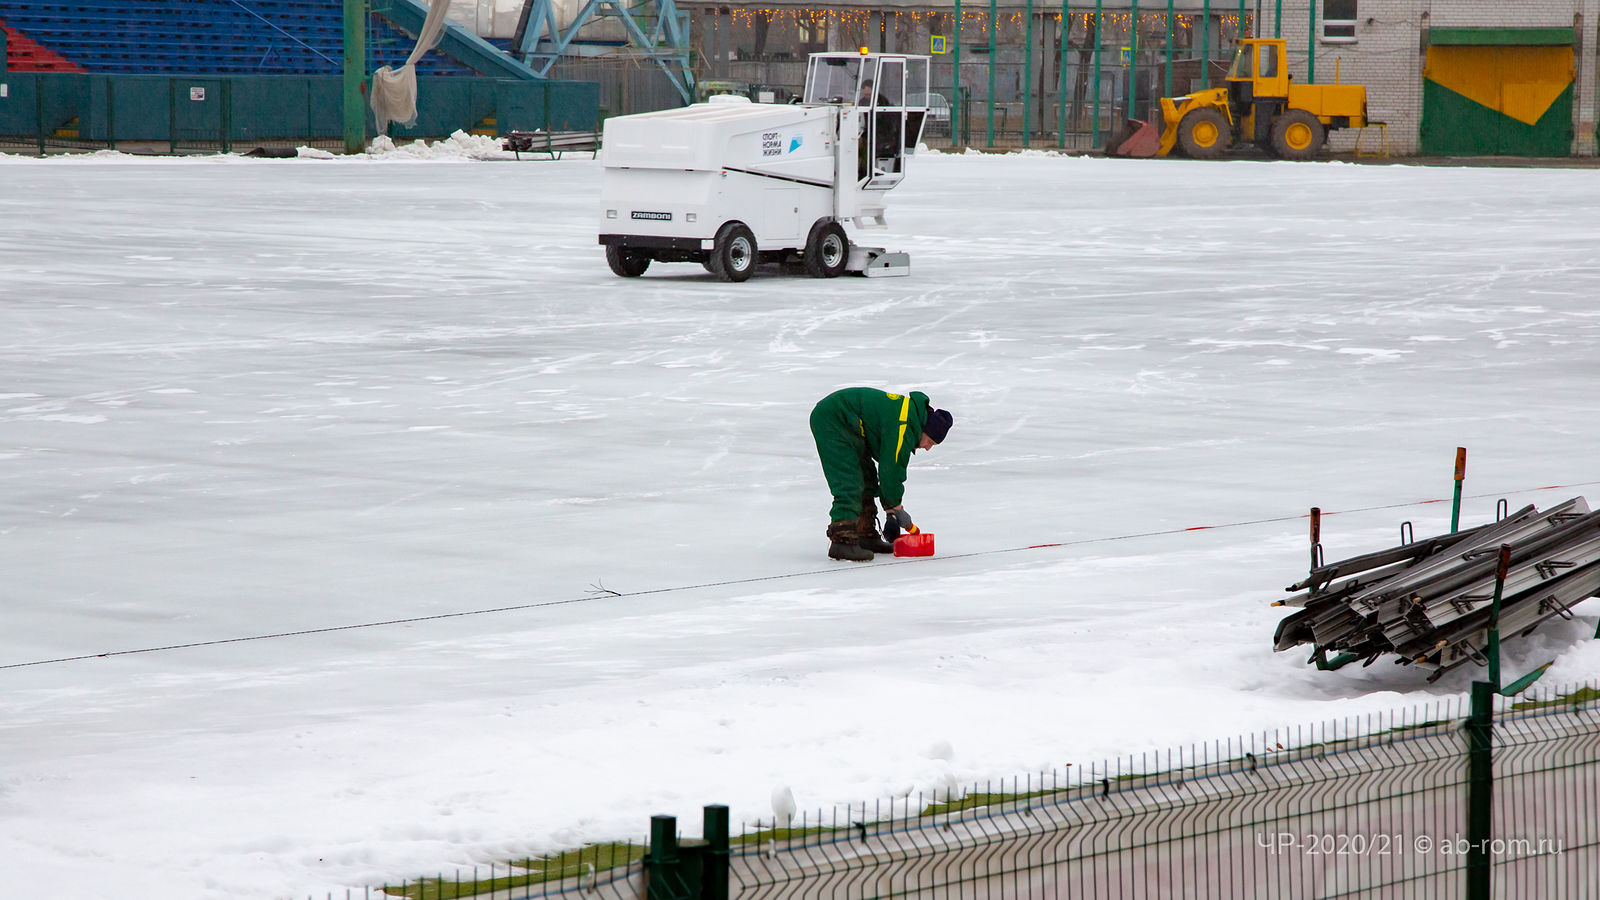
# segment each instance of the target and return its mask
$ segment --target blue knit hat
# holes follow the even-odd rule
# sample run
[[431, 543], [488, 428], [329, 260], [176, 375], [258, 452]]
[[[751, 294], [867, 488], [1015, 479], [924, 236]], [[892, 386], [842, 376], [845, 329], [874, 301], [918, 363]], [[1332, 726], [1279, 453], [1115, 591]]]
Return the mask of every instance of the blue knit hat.
[[943, 442], [953, 422], [953, 417], [951, 413], [942, 409], [931, 409], [923, 427], [923, 431], [936, 445]]

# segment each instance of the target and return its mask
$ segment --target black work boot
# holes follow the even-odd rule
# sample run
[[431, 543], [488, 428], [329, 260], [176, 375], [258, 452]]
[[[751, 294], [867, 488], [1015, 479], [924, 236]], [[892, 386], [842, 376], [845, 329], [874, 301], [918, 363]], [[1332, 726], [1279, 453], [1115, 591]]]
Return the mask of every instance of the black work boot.
[[875, 510], [869, 507], [864, 509], [856, 524], [859, 546], [875, 553], [890, 554], [894, 549], [893, 544], [882, 537], [877, 527]]
[[856, 521], [845, 520], [831, 523], [827, 531], [827, 535], [831, 542], [827, 556], [833, 559], [852, 561], [871, 561], [874, 557], [873, 552], [858, 545]]

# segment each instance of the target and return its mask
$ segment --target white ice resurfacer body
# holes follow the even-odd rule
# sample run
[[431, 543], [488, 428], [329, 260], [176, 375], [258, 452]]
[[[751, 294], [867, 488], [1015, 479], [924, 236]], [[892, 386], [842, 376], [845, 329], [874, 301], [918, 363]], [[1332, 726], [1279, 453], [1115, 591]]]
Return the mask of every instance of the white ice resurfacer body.
[[613, 272], [622, 277], [641, 276], [652, 262], [699, 262], [724, 281], [745, 281], [760, 262], [795, 262], [815, 277], [834, 277], [849, 271], [871, 276], [909, 274], [909, 255], [854, 245], [843, 226], [884, 229], [886, 193], [901, 182], [920, 139], [927, 110], [928, 57], [893, 54], [820, 53], [811, 56], [802, 104], [754, 104], [744, 98], [724, 96], [683, 108], [611, 118], [605, 122], [603, 139], [602, 214], [599, 238]]

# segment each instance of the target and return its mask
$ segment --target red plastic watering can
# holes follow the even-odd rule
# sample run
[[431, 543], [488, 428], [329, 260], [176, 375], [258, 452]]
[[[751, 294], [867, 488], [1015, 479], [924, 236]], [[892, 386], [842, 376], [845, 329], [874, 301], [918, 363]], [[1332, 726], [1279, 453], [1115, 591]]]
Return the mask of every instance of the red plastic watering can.
[[897, 557], [926, 556], [934, 556], [935, 549], [934, 534], [923, 532], [913, 524], [907, 534], [903, 534], [895, 539], [894, 544], [893, 555]]

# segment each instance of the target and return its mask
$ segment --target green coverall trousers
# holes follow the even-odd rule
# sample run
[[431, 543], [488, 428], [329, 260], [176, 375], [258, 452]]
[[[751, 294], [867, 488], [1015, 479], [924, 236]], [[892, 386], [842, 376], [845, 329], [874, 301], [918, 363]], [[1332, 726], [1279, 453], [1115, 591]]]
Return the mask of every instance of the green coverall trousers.
[[830, 522], [855, 521], [866, 511], [875, 511], [874, 498], [878, 495], [879, 485], [876, 464], [868, 451], [857, 420], [847, 420], [824, 407], [817, 407], [811, 414], [810, 425], [825, 477], [833, 498], [830, 514]]

